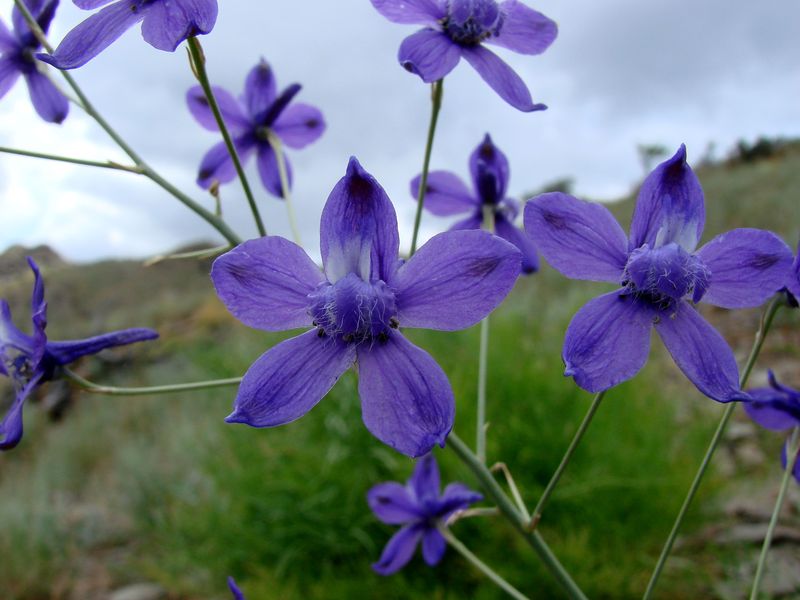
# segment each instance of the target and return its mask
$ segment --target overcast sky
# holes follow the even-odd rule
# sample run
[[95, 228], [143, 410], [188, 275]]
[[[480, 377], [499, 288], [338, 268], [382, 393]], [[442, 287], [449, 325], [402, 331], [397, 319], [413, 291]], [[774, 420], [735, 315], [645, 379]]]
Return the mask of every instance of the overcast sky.
[[[543, 0], [532, 6], [559, 22], [559, 37], [544, 56], [528, 57], [497, 50], [527, 82], [536, 101], [550, 105], [549, 111], [524, 115], [506, 104], [463, 62], [446, 80], [444, 103], [431, 168], [452, 170], [467, 177], [467, 156], [488, 131], [512, 162], [510, 193], [517, 196], [566, 175], [575, 178], [577, 195], [606, 200], [626, 193], [643, 174], [635, 149], [638, 143], [659, 143], [673, 149], [685, 141], [691, 160], [699, 158], [713, 141], [721, 153], [739, 139], [767, 135], [800, 136], [800, 3], [791, 1], [735, 2], [720, 0], [653, 2], [618, 0], [567, 2]], [[355, 155], [386, 189], [398, 209], [404, 245], [408, 247], [414, 208], [407, 182], [420, 171], [429, 111], [429, 88], [396, 62], [397, 45], [416, 28], [389, 23], [365, 0], [222, 0], [216, 29], [203, 39], [212, 81], [239, 95], [247, 72], [262, 56], [271, 62], [281, 87], [297, 81], [304, 86], [298, 100], [319, 106], [329, 126], [321, 140], [302, 151], [289, 151], [295, 174], [295, 201], [306, 246], [317, 252], [319, 216], [330, 189], [343, 174], [349, 155]], [[219, 240], [214, 230], [149, 181], [134, 175], [2, 155], [0, 159], [0, 251], [11, 244], [49, 244], [67, 258], [81, 261], [107, 257], [146, 257], [197, 239]], [[194, 83], [183, 49], [173, 54], [156, 51], [141, 40], [138, 25], [95, 60], [73, 73], [100, 111], [150, 164], [199, 201], [212, 204], [194, 182], [198, 163], [218, 137], [196, 125], [184, 105], [184, 94]], [[125, 160], [100, 129], [75, 107], [62, 127], [40, 122], [30, 104], [22, 81], [0, 102], [0, 145], [100, 160]], [[223, 188], [224, 214], [244, 238], [256, 235], [239, 186], [235, 182]], [[248, 168], [270, 233], [289, 236], [284, 206], [261, 190], [253, 164]], [[49, 36], [54, 43], [88, 14], [64, 0]], [[447, 221], [426, 216], [423, 227], [426, 236], [448, 225]], [[8, 19], [12, 2], [5, 0], [3, 18]]]

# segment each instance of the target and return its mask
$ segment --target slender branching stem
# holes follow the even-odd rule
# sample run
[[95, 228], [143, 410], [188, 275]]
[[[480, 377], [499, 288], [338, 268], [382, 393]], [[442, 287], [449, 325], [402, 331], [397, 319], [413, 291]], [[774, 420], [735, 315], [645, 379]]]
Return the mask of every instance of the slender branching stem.
[[237, 385], [241, 382], [242, 377], [225, 379], [159, 386], [145, 387], [133, 387], [127, 388], [98, 385], [85, 379], [68, 369], [64, 369], [63, 373], [65, 378], [88, 392], [97, 394], [117, 396], [142, 396], [164, 394], [232, 386]]
[[500, 513], [498, 507], [480, 507], [478, 508], [472, 508], [459, 510], [454, 513], [446, 520], [445, 525], [449, 527], [461, 520], [470, 518], [492, 516], [498, 516]]
[[411, 257], [416, 252], [418, 243], [418, 238], [425, 196], [427, 189], [427, 184], [433, 145], [438, 118], [442, 104], [443, 90], [443, 78], [432, 84], [431, 94], [432, 106], [431, 116], [426, 144], [422, 171], [417, 201], [417, 207], [415, 217], [410, 254]]
[[535, 529], [541, 519], [542, 513], [546, 504], [551, 496], [584, 436], [596, 413], [607, 391], [602, 391], [595, 395], [589, 409], [575, 434], [560, 463], [545, 489], [534, 510], [532, 519], [530, 525], [531, 530]]
[[750, 597], [750, 600], [757, 600], [760, 586], [764, 573], [766, 563], [766, 559], [770, 548], [778, 520], [793, 473], [798, 460], [798, 453], [800, 453], [800, 427], [795, 427], [786, 448], [787, 450], [787, 462], [781, 485], [774, 509], [770, 520], [760, 555]]
[[[487, 430], [486, 415], [488, 367], [489, 333], [490, 326], [488, 315], [481, 322], [480, 333], [478, 380], [477, 403], [476, 434], [476, 454], [482, 462], [486, 464], [486, 434]], [[490, 232], [494, 232], [495, 226], [495, 219], [494, 206], [486, 204], [483, 208], [483, 228]]]
[[148, 259], [143, 263], [145, 267], [153, 266], [166, 261], [179, 260], [186, 260], [191, 259], [200, 260], [217, 256], [231, 249], [230, 244], [217, 247], [188, 252], [170, 254], [158, 255]]
[[559, 583], [569, 598], [576, 600], [587, 600], [586, 597], [562, 565], [539, 533], [529, 531], [529, 522], [502, 489], [490, 471], [455, 433], [451, 432], [448, 438], [447, 445], [471, 471], [481, 484], [487, 494], [496, 504], [501, 513], [534, 550], [542, 561], [545, 566]]
[[505, 463], [499, 462], [493, 465], [489, 470], [493, 473], [500, 471], [503, 473], [517, 507], [526, 520], [530, 520], [531, 518], [526, 506], [508, 466]]
[[461, 541], [456, 538], [448, 528], [440, 524], [437, 528], [449, 545], [457, 551], [468, 561], [484, 574], [494, 583], [509, 595], [517, 600], [530, 600], [525, 596], [482, 561], [464, 545]]
[[137, 166], [130, 166], [124, 165], [110, 161], [103, 162], [70, 157], [6, 147], [0, 147], [0, 153], [9, 154], [72, 164], [123, 171], [140, 175], [144, 174], [143, 170]]
[[[660, 576], [673, 547], [684, 518], [698, 490], [716, 449], [720, 442], [736, 407], [736, 402], [731, 402], [725, 409], [698, 470], [681, 507], [655, 567], [642, 600], [649, 600], [652, 596]], [[740, 377], [740, 388], [745, 386], [760, 353], [775, 316], [780, 307], [786, 303], [780, 293], [769, 304], [763, 315], [749, 356]]]
[[283, 146], [279, 137], [273, 131], [267, 131], [267, 140], [276, 156], [281, 186], [282, 196], [286, 204], [288, 220], [293, 237], [296, 244], [302, 247], [302, 240], [294, 210], [292, 198], [291, 187], [289, 183], [287, 166]]
[[267, 233], [262, 220], [250, 185], [243, 168], [239, 155], [221, 112], [207, 73], [205, 55], [200, 41], [195, 37], [191, 37], [187, 40], [190, 56], [192, 69], [202, 88], [206, 99], [211, 109], [231, 158], [245, 194], [259, 234], [264, 237]]

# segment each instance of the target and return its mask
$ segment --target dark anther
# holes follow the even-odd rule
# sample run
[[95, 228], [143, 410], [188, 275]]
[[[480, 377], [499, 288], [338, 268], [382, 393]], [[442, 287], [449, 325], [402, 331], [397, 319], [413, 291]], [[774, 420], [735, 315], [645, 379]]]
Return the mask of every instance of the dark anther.
[[353, 340], [353, 335], [351, 334], [346, 334], [342, 336], [342, 340], [347, 343], [352, 342]]
[[384, 343], [388, 342], [389, 338], [388, 334], [386, 332], [383, 332], [379, 333], [378, 338], [379, 342]]
[[391, 328], [395, 329], [399, 328], [400, 323], [397, 317], [391, 317], [389, 321], [389, 324]]
[[323, 329], [319, 329], [317, 332], [317, 336], [320, 338], [324, 338], [326, 334], [325, 333]]

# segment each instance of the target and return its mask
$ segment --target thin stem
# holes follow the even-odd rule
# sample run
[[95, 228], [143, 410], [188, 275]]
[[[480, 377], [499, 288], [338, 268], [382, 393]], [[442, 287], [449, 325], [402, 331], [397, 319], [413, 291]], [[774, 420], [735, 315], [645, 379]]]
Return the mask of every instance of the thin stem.
[[231, 249], [230, 244], [217, 247], [188, 252], [164, 255], [158, 255], [148, 259], [143, 263], [145, 267], [150, 267], [166, 261], [177, 260], [195, 259], [200, 260], [216, 256], [225, 252]]
[[110, 161], [103, 162], [63, 156], [24, 150], [6, 147], [0, 147], [0, 153], [16, 155], [54, 161], [93, 167], [117, 170], [128, 172], [141, 175], [145, 173], [139, 166], [130, 166], [124, 165]]
[[534, 550], [542, 561], [545, 566], [559, 583], [570, 598], [580, 600], [587, 600], [586, 597], [561, 564], [538, 532], [529, 532], [528, 527], [528, 520], [518, 511], [513, 502], [505, 493], [488, 469], [455, 433], [451, 432], [448, 438], [447, 447], [452, 449], [463, 463], [468, 467], [479, 481], [486, 492], [496, 504], [503, 515]]
[[493, 465], [489, 470], [493, 473], [499, 471], [503, 473], [517, 507], [526, 520], [530, 521], [530, 515], [513, 477], [508, 467], [505, 463], [500, 462]]
[[88, 392], [92, 393], [116, 396], [138, 396], [162, 394], [207, 389], [237, 385], [241, 382], [242, 378], [235, 378], [159, 386], [127, 388], [98, 385], [85, 379], [68, 369], [64, 369], [63, 373], [66, 378]]
[[591, 405], [572, 440], [559, 465], [545, 489], [534, 510], [530, 526], [532, 530], [537, 526], [541, 518], [543, 510], [554, 490], [559, 482], [571, 459], [593, 419], [607, 391], [600, 391], [594, 398]]
[[[148, 165], [122, 138], [108, 123], [94, 107], [75, 80], [67, 70], [59, 71], [76, 95], [83, 109], [131, 159], [142, 172], [142, 174], [161, 187], [211, 225], [232, 244], [236, 245], [242, 242], [224, 221], [180, 191], [161, 176]], [[49, 54], [53, 54], [54, 50], [47, 40], [45, 35], [25, 4], [23, 0], [14, 0], [16, 6], [20, 11], [35, 36], [42, 46]]]
[[457, 539], [447, 527], [439, 525], [438, 530], [450, 546], [451, 546], [485, 575], [494, 583], [509, 595], [517, 600], [530, 600], [524, 595], [483, 562], [464, 545], [461, 541]]
[[[736, 407], [736, 403], [732, 402], [727, 405], [698, 470], [681, 507], [661, 553], [642, 600], [649, 600], [654, 592], [657, 583], [672, 549], [685, 516], [699, 488], [717, 447], [721, 440], [728, 423]], [[760, 325], [755, 337], [754, 343], [740, 378], [740, 388], [744, 387], [748, 380], [778, 310], [784, 303], [781, 296], [777, 295], [771, 302], [763, 314]]]
[[443, 79], [433, 82], [431, 91], [432, 109], [424, 157], [423, 167], [417, 201], [417, 208], [415, 217], [410, 256], [416, 252], [418, 241], [418, 237], [427, 185], [432, 150], [438, 118], [441, 107], [443, 94]]
[[[476, 453], [481, 462], [486, 463], [486, 408], [487, 400], [486, 396], [488, 373], [489, 331], [490, 327], [488, 314], [481, 322], [480, 333], [477, 402], [476, 433]], [[486, 205], [483, 209], [483, 227], [490, 232], [494, 232], [494, 206]], [[423, 173], [423, 181], [427, 181], [427, 173]]]
[[472, 508], [459, 510], [452, 514], [445, 522], [445, 526], [449, 527], [461, 520], [469, 518], [491, 516], [496, 516], [500, 514], [498, 507], [481, 507], [479, 508]]
[[790, 440], [787, 446], [787, 463], [776, 503], [768, 527], [759, 559], [751, 593], [750, 600], [757, 600], [760, 586], [764, 573], [766, 561], [780, 513], [798, 458], [800, 435], [800, 427], [795, 427]]
[[279, 138], [272, 131], [268, 131], [267, 136], [268, 142], [276, 156], [281, 186], [282, 195], [286, 205], [289, 224], [295, 243], [302, 247], [302, 242], [294, 210], [292, 199], [291, 188], [289, 183], [285, 157], [282, 144]]
[[266, 236], [266, 230], [262, 220], [251, 188], [243, 168], [238, 152], [222, 115], [207, 73], [205, 55], [200, 41], [195, 37], [189, 37], [187, 41], [189, 49], [193, 71], [199, 82], [214, 116], [239, 178], [260, 236]]

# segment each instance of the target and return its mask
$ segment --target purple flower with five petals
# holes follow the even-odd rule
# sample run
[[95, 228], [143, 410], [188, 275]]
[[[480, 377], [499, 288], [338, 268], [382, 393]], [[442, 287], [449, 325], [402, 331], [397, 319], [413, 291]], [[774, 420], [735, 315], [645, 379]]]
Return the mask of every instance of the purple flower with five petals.
[[357, 363], [363, 422], [378, 439], [412, 458], [429, 452], [435, 444], [443, 445], [454, 421], [454, 397], [446, 375], [430, 355], [407, 340], [399, 327], [419, 327], [451, 331], [473, 326], [493, 310], [509, 294], [520, 271], [520, 254], [513, 245], [484, 231], [443, 232], [430, 240], [406, 263], [398, 259], [399, 237], [395, 211], [382, 186], [352, 157], [346, 173], [331, 192], [321, 217], [321, 251], [324, 274], [299, 246], [279, 236], [269, 236], [245, 242], [214, 261], [211, 276], [219, 296], [231, 313], [246, 325], [271, 332], [303, 327], [311, 329], [270, 349], [251, 366], [241, 384], [229, 422], [264, 427], [282, 425], [302, 417], [321, 400], [346, 370]]
[[634, 212], [629, 239], [607, 208], [560, 193], [546, 193], [530, 201], [525, 208], [525, 229], [549, 263], [568, 278], [613, 282], [621, 288], [590, 301], [575, 315], [567, 331], [562, 354], [566, 367], [565, 375], [573, 376], [578, 385], [591, 392], [603, 391], [634, 376], [646, 363], [649, 352], [651, 330], [654, 326], [679, 368], [704, 394], [722, 403], [745, 398], [738, 382], [738, 368], [732, 351], [721, 335], [691, 306], [701, 301], [724, 308], [745, 308], [758, 306], [783, 286], [792, 260], [790, 248], [774, 233], [755, 229], [736, 229], [718, 236], [696, 251], [705, 223], [704, 197], [699, 181], [686, 161], [686, 150], [683, 144], [674, 156], [657, 167], [643, 183]]
[[72, 0], [81, 9], [90, 10], [105, 6], [102, 10], [91, 16], [68, 33], [52, 55], [43, 54], [37, 55], [40, 59], [60, 69], [66, 70], [80, 67], [95, 57], [135, 24], [142, 22], [142, 36], [147, 43], [159, 50], [173, 52], [186, 38], [209, 33], [215, 25], [218, 11], [217, 0]]
[[[767, 429], [779, 431], [784, 431], [800, 426], [800, 391], [781, 384], [776, 379], [773, 372], [769, 370], [769, 379], [770, 387], [748, 390], [753, 401], [745, 403], [746, 412], [756, 423]], [[800, 460], [796, 460], [793, 472], [795, 479], [800, 483]], [[785, 470], [787, 463], [788, 439], [782, 450], [782, 462]]]
[[237, 585], [233, 577], [228, 577], [228, 585], [231, 592], [233, 596], [234, 600], [246, 600], [243, 594]]
[[[449, 216], [469, 212], [469, 216], [453, 225], [450, 230], [481, 229], [484, 206], [493, 209], [495, 233], [515, 245], [522, 253], [522, 272], [528, 274], [538, 271], [538, 258], [535, 246], [530, 239], [513, 224], [519, 213], [519, 203], [506, 195], [509, 173], [509, 165], [505, 154], [494, 145], [487, 133], [485, 138], [470, 156], [469, 164], [474, 190], [469, 189], [457, 175], [447, 171], [433, 171], [429, 173], [424, 201], [424, 207], [434, 214], [440, 216]], [[421, 174], [411, 181], [411, 193], [414, 198], [418, 198]]]
[[44, 299], [44, 286], [38, 267], [32, 259], [28, 257], [28, 262], [34, 274], [35, 280], [32, 295], [32, 315], [33, 331], [32, 335], [25, 334], [14, 325], [8, 303], [0, 299], [0, 374], [11, 378], [16, 390], [15, 400], [0, 424], [0, 450], [9, 450], [20, 442], [23, 432], [22, 410], [25, 400], [37, 386], [58, 376], [61, 367], [89, 354], [95, 354], [107, 348], [158, 338], [158, 333], [148, 329], [129, 329], [82, 340], [57, 342], [48, 341], [45, 331], [47, 320], [47, 304]]
[[387, 482], [376, 485], [368, 493], [367, 497], [370, 508], [380, 521], [390, 525], [402, 525], [401, 529], [389, 540], [378, 562], [372, 565], [374, 570], [381, 575], [389, 575], [395, 573], [409, 562], [421, 540], [423, 557], [428, 566], [434, 566], [440, 562], [446, 550], [446, 541], [437, 528], [443, 526], [451, 515], [482, 500], [482, 495], [459, 483], [450, 483], [440, 495], [440, 473], [434, 457], [429, 454], [418, 461], [411, 477], [405, 485], [397, 482]]
[[[0, 18], [0, 99], [13, 87], [21, 74], [25, 79], [33, 105], [37, 113], [47, 122], [60, 123], [66, 118], [69, 110], [68, 100], [39, 68], [39, 64], [34, 55], [41, 46], [19, 9], [15, 6], [12, 12], [13, 31], [9, 29]], [[58, 0], [24, 0], [26, 5], [42, 30], [47, 33], [58, 4]]]
[[483, 43], [493, 44], [526, 55], [538, 55], [545, 51], [557, 37], [557, 26], [551, 19], [515, 0], [496, 1], [492, 0], [371, 0], [372, 4], [384, 17], [396, 23], [425, 25], [423, 29], [406, 38], [400, 46], [398, 58], [401, 65], [428, 84], [443, 78], [454, 69], [462, 57], [471, 64], [483, 79], [507, 102], [521, 111], [528, 112], [546, 109], [546, 105], [533, 103], [530, 92], [520, 76], [496, 55], [485, 47]]
[[[290, 104], [301, 89], [300, 84], [292, 84], [279, 95], [272, 67], [263, 60], [248, 73], [241, 102], [224, 89], [214, 86], [214, 93], [226, 124], [232, 136], [239, 156], [243, 164], [255, 151], [259, 175], [264, 186], [272, 195], [283, 198], [283, 193], [276, 155], [268, 141], [268, 135], [274, 134], [287, 146], [299, 150], [317, 140], [325, 130], [325, 122], [319, 109], [303, 103]], [[232, 159], [224, 142], [220, 142], [209, 150], [202, 160], [197, 181], [202, 188], [207, 189], [215, 182], [226, 183], [234, 179], [236, 174]], [[218, 132], [218, 126], [201, 87], [196, 85], [187, 94], [187, 103], [195, 119], [206, 129]], [[292, 173], [289, 161], [285, 160], [288, 181], [291, 187]]]

